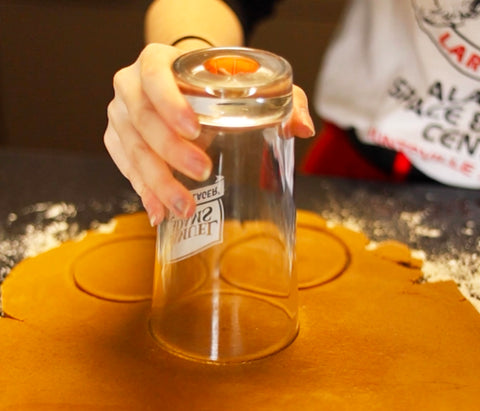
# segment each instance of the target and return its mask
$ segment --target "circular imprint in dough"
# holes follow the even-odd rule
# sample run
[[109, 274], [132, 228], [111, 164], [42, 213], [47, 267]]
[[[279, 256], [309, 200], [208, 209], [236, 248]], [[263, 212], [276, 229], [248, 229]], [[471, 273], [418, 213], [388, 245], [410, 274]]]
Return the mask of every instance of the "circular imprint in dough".
[[250, 236], [245, 237], [238, 241], [234, 242], [226, 248], [221, 257], [220, 262], [220, 272], [223, 279], [230, 284], [238, 288], [255, 292], [261, 294], [284, 297], [289, 295], [292, 283], [291, 277], [290, 266], [284, 244], [278, 238], [265, 234], [255, 234]]
[[340, 276], [348, 267], [350, 260], [350, 256], [346, 245], [338, 238], [319, 227], [300, 224], [297, 226], [296, 249], [296, 263], [299, 288], [308, 288], [320, 285], [333, 280]]
[[75, 282], [79, 289], [93, 296], [110, 301], [131, 302], [150, 300], [152, 295], [155, 254], [155, 238], [150, 236], [131, 236], [110, 240], [90, 248], [79, 256], [71, 265]]

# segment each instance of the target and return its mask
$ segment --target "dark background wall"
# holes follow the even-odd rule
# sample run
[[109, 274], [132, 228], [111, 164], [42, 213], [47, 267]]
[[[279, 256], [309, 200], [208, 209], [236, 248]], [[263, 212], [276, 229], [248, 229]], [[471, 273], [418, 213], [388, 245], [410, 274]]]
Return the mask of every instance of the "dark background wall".
[[[106, 107], [112, 96], [112, 77], [116, 70], [133, 62], [143, 46], [143, 17], [150, 0], [0, 0], [0, 146], [39, 148], [56, 148], [100, 152], [104, 151], [102, 138], [106, 123]], [[323, 52], [345, 1], [341, 0], [286, 0], [278, 7], [276, 15], [259, 26], [252, 37], [251, 46], [268, 49], [284, 56], [293, 64], [296, 83], [302, 86], [310, 96]], [[306, 143], [296, 142], [299, 154], [303, 153]], [[321, 123], [315, 118], [317, 126]]]

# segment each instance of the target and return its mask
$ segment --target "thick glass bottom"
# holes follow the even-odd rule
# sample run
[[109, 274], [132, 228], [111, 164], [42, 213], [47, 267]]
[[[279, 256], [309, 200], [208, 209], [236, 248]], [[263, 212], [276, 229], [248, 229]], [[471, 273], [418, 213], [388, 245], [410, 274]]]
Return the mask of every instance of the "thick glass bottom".
[[286, 309], [277, 303], [266, 298], [260, 298], [244, 293], [211, 292], [192, 295], [174, 304], [152, 313], [150, 324], [151, 333], [157, 342], [166, 350], [181, 357], [208, 363], [240, 363], [262, 358], [282, 350], [294, 340], [298, 332], [298, 320], [296, 314], [292, 316]]

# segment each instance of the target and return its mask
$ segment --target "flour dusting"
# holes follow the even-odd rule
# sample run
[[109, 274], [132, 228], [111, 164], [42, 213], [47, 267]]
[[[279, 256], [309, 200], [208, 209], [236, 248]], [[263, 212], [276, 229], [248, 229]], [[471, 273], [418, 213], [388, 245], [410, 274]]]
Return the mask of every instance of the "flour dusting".
[[423, 268], [424, 279], [428, 282], [443, 281], [453, 280], [456, 283], [460, 291], [474, 306], [480, 313], [480, 272], [479, 267], [480, 259], [478, 254], [473, 254], [462, 252], [455, 257], [448, 255], [441, 256], [434, 261], [429, 260], [425, 260]]
[[[421, 245], [445, 237], [445, 241], [448, 242], [448, 231], [442, 227], [433, 227], [428, 221], [428, 210], [416, 211], [411, 212], [403, 211], [397, 216], [392, 216], [395, 224], [387, 223], [379, 219], [372, 222], [370, 217], [359, 217], [353, 213], [354, 208], [346, 208], [341, 210], [327, 211], [321, 214], [328, 222], [328, 226], [341, 225], [353, 231], [365, 233], [372, 241], [366, 248], [373, 249], [382, 241], [388, 239], [397, 239], [406, 243], [412, 250], [412, 255], [423, 261], [422, 271], [425, 282], [454, 281], [462, 295], [469, 300], [480, 313], [480, 240], [476, 240], [475, 244], [468, 246], [469, 242], [473, 237], [477, 228], [475, 221], [469, 219], [460, 230], [460, 234], [465, 240], [465, 249], [459, 249], [454, 247], [438, 250], [432, 255], [428, 255], [422, 250]], [[398, 239], [398, 232], [404, 232], [404, 238]]]
[[[362, 232], [371, 239], [370, 247], [374, 247], [376, 243], [390, 239], [394, 239], [405, 243], [412, 249], [413, 256], [420, 259], [424, 262], [422, 269], [424, 280], [428, 282], [445, 281], [454, 281], [463, 295], [480, 311], [480, 241], [476, 237], [479, 227], [474, 219], [467, 220], [457, 234], [462, 237], [463, 248], [449, 246], [448, 238], [449, 232], [448, 227], [436, 226], [430, 221], [428, 208], [418, 211], [402, 211], [396, 215], [379, 216], [373, 219], [371, 215], [360, 216], [355, 213], [359, 208], [347, 203], [340, 206], [336, 202], [332, 210], [327, 209], [321, 213], [330, 226], [341, 225], [353, 231]], [[0, 285], [15, 265], [25, 258], [32, 257], [59, 246], [65, 241], [82, 239], [88, 229], [108, 233], [113, 231], [116, 222], [110, 218], [105, 218], [106, 222], [90, 221], [86, 224], [79, 224], [81, 214], [86, 212], [100, 217], [139, 211], [142, 205], [135, 199], [123, 201], [119, 204], [91, 201], [85, 205], [78, 205], [62, 202], [44, 202], [33, 204], [19, 211], [11, 212], [4, 221], [0, 223]], [[446, 245], [428, 254], [424, 250], [433, 243]], [[1, 313], [1, 291], [0, 293], [0, 315]], [[359, 199], [354, 199], [357, 204]]]
[[[85, 224], [79, 224], [79, 215], [86, 210], [93, 210], [97, 215], [110, 214], [113, 210], [112, 204], [105, 204], [92, 202], [87, 205], [76, 206], [70, 203], [60, 202], [41, 202], [26, 207], [17, 212], [11, 212], [1, 226], [0, 235], [0, 285], [15, 265], [25, 258], [33, 257], [57, 247], [69, 240], [80, 240], [85, 236], [88, 229], [103, 233], [111, 233], [115, 227], [115, 220], [111, 219], [104, 223], [95, 220]], [[139, 207], [138, 203], [125, 201], [115, 207], [125, 213], [138, 211]], [[0, 316], [2, 313], [1, 289], [0, 287]]]

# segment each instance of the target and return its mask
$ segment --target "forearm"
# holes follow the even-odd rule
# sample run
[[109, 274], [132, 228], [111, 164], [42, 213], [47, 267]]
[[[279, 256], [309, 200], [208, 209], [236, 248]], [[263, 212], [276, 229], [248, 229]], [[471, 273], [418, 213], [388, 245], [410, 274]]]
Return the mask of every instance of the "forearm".
[[153, 42], [174, 45], [183, 49], [192, 49], [209, 46], [238, 46], [243, 45], [243, 34], [242, 27], [238, 19], [231, 9], [220, 0], [155, 0], [148, 9], [145, 20], [145, 38], [147, 43]]

